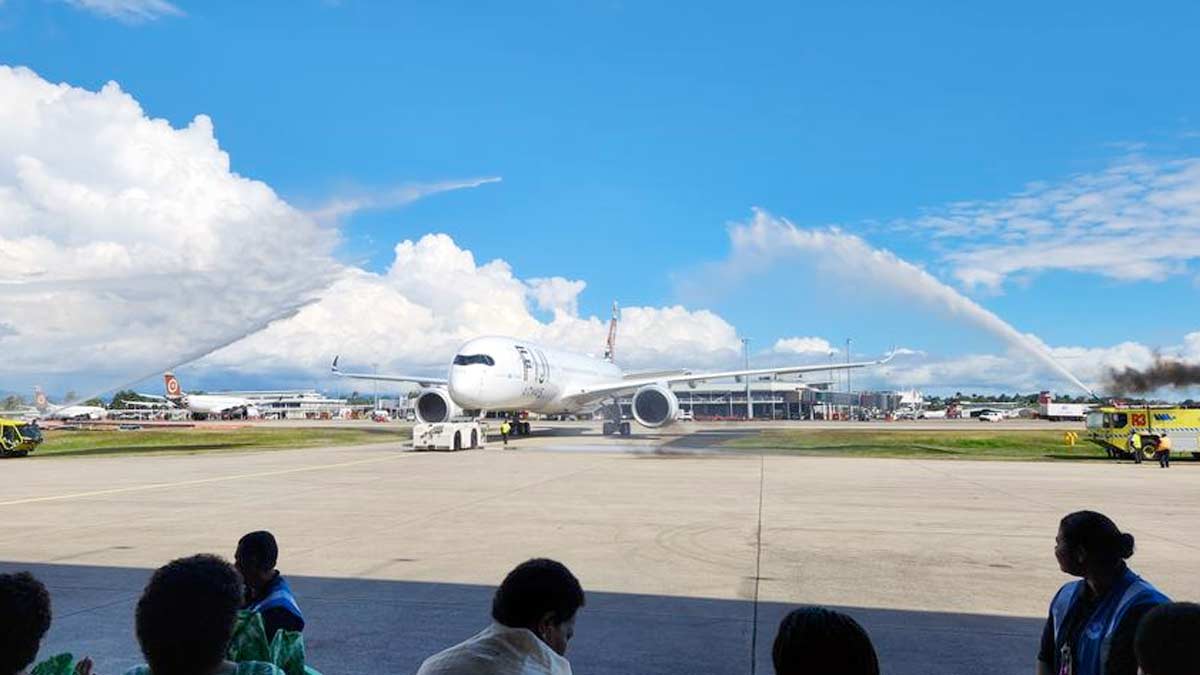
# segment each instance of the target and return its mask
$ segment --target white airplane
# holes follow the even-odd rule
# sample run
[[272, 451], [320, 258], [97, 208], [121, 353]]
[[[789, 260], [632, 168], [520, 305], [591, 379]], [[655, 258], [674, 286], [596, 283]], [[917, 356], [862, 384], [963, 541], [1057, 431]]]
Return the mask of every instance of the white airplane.
[[59, 420], [98, 420], [105, 419], [108, 415], [108, 409], [99, 406], [77, 405], [57, 406], [49, 403], [47, 396], [39, 387], [35, 387], [34, 396], [34, 406], [42, 419]]
[[[446, 378], [341, 372], [336, 356], [331, 370], [339, 376], [356, 379], [414, 383], [422, 387], [414, 406], [419, 422], [440, 423], [465, 414], [478, 415], [486, 411], [528, 411], [546, 414], [568, 414], [601, 410], [605, 417], [603, 434], [630, 435], [630, 423], [622, 420], [617, 397], [632, 393], [632, 417], [641, 425], [651, 429], [674, 423], [680, 407], [670, 384], [727, 378], [861, 368], [888, 362], [890, 355], [881, 360], [855, 363], [803, 365], [698, 373], [682, 370], [669, 370], [626, 373], [613, 362], [618, 309], [614, 305], [605, 354], [600, 358], [547, 348], [526, 340], [497, 336], [481, 337], [466, 342], [454, 357]], [[527, 422], [518, 431], [528, 433]]]
[[259, 412], [254, 403], [247, 398], [215, 394], [188, 394], [183, 391], [177, 377], [172, 373], [167, 371], [164, 375], [166, 399], [177, 406], [188, 410], [195, 416], [225, 416], [258, 417]]

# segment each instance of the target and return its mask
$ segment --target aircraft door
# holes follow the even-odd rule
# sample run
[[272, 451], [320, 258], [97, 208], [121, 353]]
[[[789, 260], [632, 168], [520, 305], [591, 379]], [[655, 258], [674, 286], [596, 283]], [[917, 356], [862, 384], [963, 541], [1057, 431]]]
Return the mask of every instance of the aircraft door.
[[527, 383], [530, 382], [530, 377], [533, 370], [533, 361], [527, 349], [523, 346], [517, 344], [516, 348], [522, 365], [522, 380]]

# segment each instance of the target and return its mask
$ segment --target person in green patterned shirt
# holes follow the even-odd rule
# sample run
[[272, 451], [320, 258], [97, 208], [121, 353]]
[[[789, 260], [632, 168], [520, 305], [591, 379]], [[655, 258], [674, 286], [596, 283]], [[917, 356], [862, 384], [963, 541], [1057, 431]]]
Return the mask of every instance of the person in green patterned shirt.
[[244, 590], [241, 578], [232, 565], [216, 555], [202, 554], [175, 560], [157, 570], [145, 588], [136, 608], [136, 634], [147, 664], [127, 670], [125, 675], [283, 675], [283, 671], [269, 663], [253, 661], [235, 663], [225, 659], [237, 613], [242, 603]]

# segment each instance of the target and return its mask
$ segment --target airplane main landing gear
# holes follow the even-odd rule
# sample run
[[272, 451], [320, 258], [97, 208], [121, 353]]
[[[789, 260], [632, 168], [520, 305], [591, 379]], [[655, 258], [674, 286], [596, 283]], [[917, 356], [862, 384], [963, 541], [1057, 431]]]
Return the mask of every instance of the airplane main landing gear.
[[603, 435], [613, 435], [630, 436], [632, 431], [630, 422], [625, 421], [621, 422], [605, 421], [602, 426], [602, 431]]

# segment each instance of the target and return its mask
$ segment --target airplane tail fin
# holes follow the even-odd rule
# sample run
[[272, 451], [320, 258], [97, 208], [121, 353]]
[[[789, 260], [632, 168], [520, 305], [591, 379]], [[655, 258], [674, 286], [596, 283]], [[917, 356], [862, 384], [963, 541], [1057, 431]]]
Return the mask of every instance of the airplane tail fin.
[[34, 405], [37, 410], [44, 411], [50, 406], [46, 395], [39, 386], [34, 388]]
[[169, 400], [175, 400], [181, 398], [183, 394], [180, 383], [174, 374], [170, 372], [164, 373], [164, 380], [166, 396]]
[[619, 310], [617, 302], [615, 300], [612, 305], [612, 312], [604, 355], [604, 359], [611, 362], [615, 357], [615, 348], [617, 333], [617, 328], [619, 317]]

